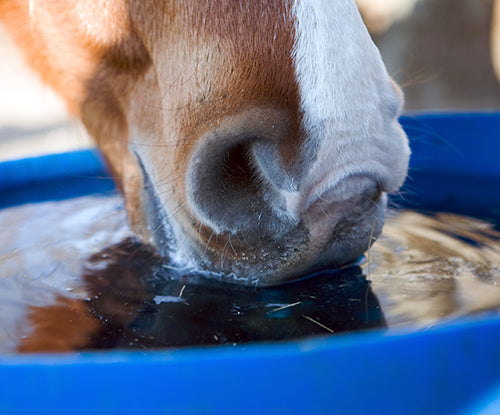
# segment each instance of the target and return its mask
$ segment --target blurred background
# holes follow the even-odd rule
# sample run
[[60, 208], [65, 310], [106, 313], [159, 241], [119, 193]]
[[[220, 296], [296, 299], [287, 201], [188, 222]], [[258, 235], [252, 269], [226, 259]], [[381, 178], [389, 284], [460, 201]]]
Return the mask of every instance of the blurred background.
[[[500, 84], [493, 72], [490, 44], [494, 0], [357, 0], [365, 20], [392, 76], [402, 86], [406, 96], [406, 112], [427, 111], [451, 111], [500, 110]], [[62, 103], [50, 90], [39, 83], [35, 75], [25, 68], [21, 57], [0, 25], [0, 161], [89, 147], [92, 143], [79, 123], [69, 118]]]
[[[375, 41], [379, 47], [389, 72], [405, 91], [407, 111], [414, 111], [442, 109], [466, 110], [471, 109], [500, 109], [500, 84], [494, 74], [491, 53], [491, 40], [494, 0], [356, 0]], [[500, 0], [497, 3], [497, 17], [500, 10]]]
[[0, 24], [0, 161], [29, 157], [44, 154], [74, 150], [91, 146], [91, 140], [79, 122], [70, 118], [62, 101], [47, 87], [41, 84], [37, 77], [24, 63], [22, 57]]

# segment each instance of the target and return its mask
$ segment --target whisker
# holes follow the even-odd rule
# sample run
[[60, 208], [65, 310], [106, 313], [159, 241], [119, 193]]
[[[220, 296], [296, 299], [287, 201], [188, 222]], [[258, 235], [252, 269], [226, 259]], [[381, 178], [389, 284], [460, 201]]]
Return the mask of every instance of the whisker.
[[126, 143], [129, 144], [137, 146], [149, 147], [170, 148], [177, 148], [192, 147], [195, 145], [192, 143], [155, 143], [141, 142], [133, 140], [127, 140]]
[[229, 234], [229, 243], [232, 250], [235, 255], [236, 257], [237, 255], [237, 254], [235, 250], [233, 245], [232, 244], [231, 237]]
[[377, 202], [372, 198], [368, 196], [363, 196], [365, 195], [361, 196], [361, 200], [365, 201], [372, 205], [372, 207], [377, 207]]
[[205, 248], [202, 256], [205, 257], [206, 253], [208, 250], [209, 245], [214, 234], [215, 234], [215, 230], [213, 230], [205, 245]]
[[202, 221], [200, 221], [198, 229], [198, 237], [201, 243], [203, 240], [201, 234], [202, 229], [203, 225], [201, 222]]
[[226, 245], [225, 243], [224, 247], [221, 252], [221, 256], [220, 265], [221, 269], [223, 269], [224, 261], [224, 255], [228, 242], [226, 242]]
[[177, 208], [172, 211], [169, 215], [165, 217], [165, 222], [170, 222], [179, 211], [183, 210], [185, 206], [183, 205], [185, 204], [181, 203], [177, 206]]
[[[179, 71], [179, 73], [173, 83], [169, 83], [161, 79], [159, 81], [160, 84], [169, 88], [179, 87], [184, 86], [187, 82], [188, 81], [192, 79], [196, 73], [196, 70], [193, 69], [191, 75], [184, 80], [180, 82], [178, 82], [178, 81], [185, 72], [183, 71]], [[166, 90], [165, 93], [167, 92]]]
[[169, 174], [164, 176], [160, 179], [155, 182], [155, 186], [171, 184], [174, 180], [173, 181], [175, 173], [176, 172], [172, 172]]
[[369, 316], [369, 310], [368, 299], [370, 291], [370, 286], [368, 281], [367, 286], [365, 292], [365, 296], [364, 300], [365, 310], [366, 319], [368, 322]]
[[165, 226], [165, 224], [166, 223], [162, 222], [153, 230], [153, 234], [154, 234], [160, 231], [161, 228]]
[[376, 240], [377, 239], [373, 236], [374, 234], [375, 227], [377, 223], [377, 220], [375, 219], [371, 230], [367, 249], [366, 254], [367, 262], [365, 266], [367, 270], [367, 279], [370, 280], [371, 274], [371, 270], [370, 266], [372, 263], [372, 259], [371, 252], [373, 245], [373, 244]]

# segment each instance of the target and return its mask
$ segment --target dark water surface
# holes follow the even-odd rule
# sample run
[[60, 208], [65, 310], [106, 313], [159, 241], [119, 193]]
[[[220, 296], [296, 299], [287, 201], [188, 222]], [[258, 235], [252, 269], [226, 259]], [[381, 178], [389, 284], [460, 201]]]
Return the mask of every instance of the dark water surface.
[[274, 288], [249, 287], [215, 280], [193, 272], [184, 274], [161, 264], [151, 251], [130, 239], [96, 256], [95, 262], [106, 264], [102, 271], [91, 271], [84, 276], [91, 294], [88, 306], [94, 315], [103, 317], [101, 333], [94, 339], [93, 347], [111, 347], [130, 348], [185, 346], [196, 344], [235, 344], [254, 341], [299, 338], [316, 334], [335, 333], [384, 326], [385, 321], [377, 300], [360, 268], [353, 267], [337, 272], [327, 272], [308, 279]]
[[4, 231], [0, 246], [0, 352], [57, 350], [110, 349], [139, 349], [270, 341], [343, 333], [369, 329], [403, 326], [424, 327], [462, 316], [482, 312], [496, 312], [500, 307], [500, 233], [488, 222], [450, 214], [424, 214], [407, 210], [393, 212], [386, 225], [384, 234], [358, 265], [321, 273], [297, 282], [270, 288], [248, 287], [220, 281], [186, 268], [179, 269], [161, 259], [148, 247], [137, 242], [126, 225], [123, 207], [118, 197], [93, 197], [89, 196], [60, 202], [46, 202], [0, 210], [0, 228]]

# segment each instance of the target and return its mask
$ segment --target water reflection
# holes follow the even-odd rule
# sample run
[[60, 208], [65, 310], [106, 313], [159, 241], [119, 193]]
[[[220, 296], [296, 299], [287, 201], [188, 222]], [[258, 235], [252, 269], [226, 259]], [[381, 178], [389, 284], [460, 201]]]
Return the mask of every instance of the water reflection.
[[94, 256], [91, 261], [94, 269], [86, 272], [84, 278], [88, 286], [90, 297], [86, 304], [93, 314], [101, 323], [100, 331], [94, 335], [88, 347], [97, 348], [153, 348], [209, 344], [237, 344], [253, 341], [293, 339], [314, 335], [322, 335], [385, 326], [384, 318], [377, 300], [360, 268], [353, 267], [337, 272], [328, 272], [302, 281], [273, 288], [247, 287], [218, 281], [193, 273], [181, 275], [167, 266], [146, 247], [129, 239]]
[[480, 312], [496, 312], [500, 307], [500, 234], [491, 223], [452, 214], [425, 214], [407, 210], [395, 212], [387, 222], [383, 235], [369, 252], [365, 264], [323, 273], [294, 283], [270, 288], [246, 287], [207, 278], [191, 271], [174, 269], [149, 248], [133, 239], [127, 226], [121, 202], [117, 197], [86, 197], [57, 203], [49, 202], [0, 210], [0, 223], [5, 237], [0, 242], [0, 352], [60, 351], [115, 348], [134, 349], [176, 347], [197, 345], [234, 344], [258, 341], [275, 341], [385, 327], [434, 325], [449, 319]]
[[370, 252], [371, 265], [365, 269], [372, 281], [373, 288], [381, 302], [388, 323], [391, 327], [410, 324], [420, 326], [427, 326], [462, 316], [491, 311], [497, 312], [500, 308], [500, 232], [494, 228], [496, 224], [477, 219], [449, 213], [421, 213], [409, 210], [393, 212], [393, 217], [388, 220], [382, 236]]

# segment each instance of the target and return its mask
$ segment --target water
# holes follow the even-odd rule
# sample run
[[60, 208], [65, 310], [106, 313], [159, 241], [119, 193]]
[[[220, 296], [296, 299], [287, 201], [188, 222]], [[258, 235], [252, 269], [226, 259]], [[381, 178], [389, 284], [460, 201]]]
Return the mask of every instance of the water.
[[369, 254], [372, 264], [365, 270], [372, 281], [372, 287], [380, 301], [389, 326], [408, 325], [429, 326], [457, 317], [500, 309], [500, 232], [494, 228], [495, 224], [468, 217], [447, 213], [424, 214], [407, 210], [397, 212], [387, 222], [383, 235]]
[[422, 328], [462, 316], [483, 312], [497, 312], [500, 307], [500, 234], [491, 223], [452, 214], [424, 214], [407, 210], [393, 212], [386, 225], [384, 234], [358, 265], [315, 275], [300, 281], [273, 288], [248, 287], [220, 282], [190, 270], [175, 269], [155, 254], [149, 247], [139, 244], [128, 229], [121, 200], [117, 197], [88, 196], [59, 202], [45, 202], [0, 210], [0, 228], [3, 234], [0, 244], [0, 352], [20, 351], [104, 349], [141, 349], [284, 340], [381, 328], [387, 329], [404, 326]]

